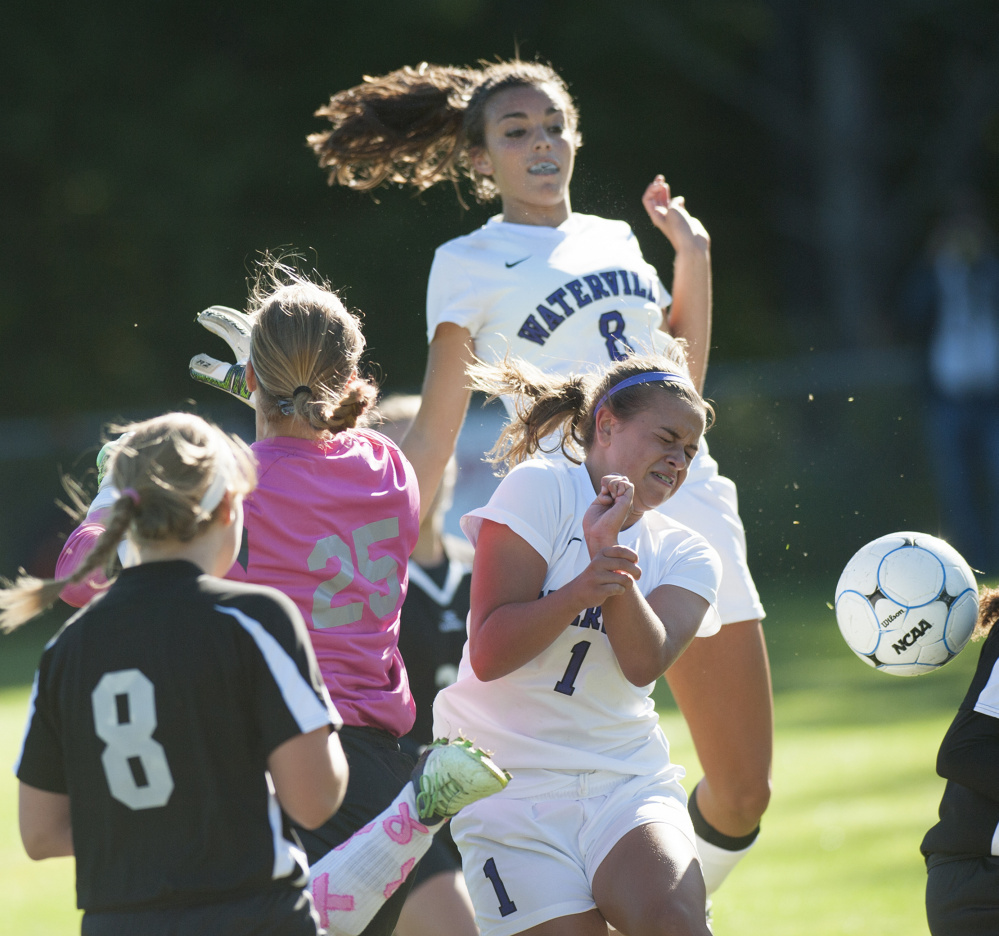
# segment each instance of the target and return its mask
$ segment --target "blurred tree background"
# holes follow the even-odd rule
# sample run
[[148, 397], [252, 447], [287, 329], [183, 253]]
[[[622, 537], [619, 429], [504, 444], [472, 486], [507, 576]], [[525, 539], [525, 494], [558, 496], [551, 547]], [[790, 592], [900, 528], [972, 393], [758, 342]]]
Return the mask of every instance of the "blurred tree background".
[[11, 575], [20, 564], [46, 574], [67, 523], [52, 506], [60, 471], [85, 472], [105, 421], [190, 407], [249, 433], [248, 409], [191, 383], [186, 363], [197, 350], [222, 356], [226, 349], [194, 323], [196, 312], [213, 303], [241, 306], [254, 259], [262, 249], [295, 248], [363, 313], [371, 360], [386, 390], [418, 390], [425, 361], [424, 292], [435, 246], [480, 224], [498, 208], [463, 209], [445, 186], [418, 198], [395, 189], [368, 196], [328, 187], [303, 141], [322, 124], [311, 115], [330, 95], [371, 75], [424, 60], [457, 64], [516, 55], [548, 60], [565, 76], [581, 108], [584, 141], [573, 186], [573, 209], [627, 219], [668, 283], [669, 245], [651, 228], [638, 200], [648, 180], [661, 171], [713, 234], [715, 333], [708, 387], [720, 414], [710, 444], [724, 471], [738, 482], [754, 568], [763, 589], [831, 576], [863, 541], [896, 528], [939, 530], [934, 494], [946, 440], [927, 440], [921, 423], [922, 335], [905, 323], [901, 288], [937, 216], [957, 194], [974, 191], [994, 229], [999, 228], [999, 7], [994, 0], [498, 0], [385, 0], [381, 3], [193, 2], [59, 4], [18, 0], [5, 17], [0, 105], [3, 249], [0, 253], [0, 400], [0, 574]]

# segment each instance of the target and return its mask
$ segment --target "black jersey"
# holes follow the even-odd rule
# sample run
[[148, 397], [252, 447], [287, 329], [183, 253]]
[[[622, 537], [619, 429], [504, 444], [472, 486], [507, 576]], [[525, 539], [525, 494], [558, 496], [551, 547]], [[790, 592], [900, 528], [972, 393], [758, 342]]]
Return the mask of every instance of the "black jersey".
[[978, 664], [968, 692], [941, 745], [937, 762], [938, 773], [947, 780], [939, 811], [939, 822], [928, 831], [923, 840], [921, 850], [926, 857], [951, 855], [972, 856], [999, 855], [999, 664], [999, 627], [995, 625], [982, 646]]
[[45, 648], [36, 676], [25, 739], [16, 769], [20, 781], [45, 791], [69, 794], [79, 907], [87, 911], [165, 909], [224, 901], [271, 887], [301, 886], [305, 864], [301, 849], [287, 837], [266, 769], [269, 753], [291, 737], [340, 722], [325, 690], [303, 621], [291, 600], [272, 589], [229, 582], [205, 575], [191, 562], [166, 560], [125, 569], [110, 589], [73, 617]]
[[416, 705], [416, 722], [406, 738], [420, 745], [428, 744], [433, 740], [432, 731], [433, 720], [432, 705], [438, 690], [454, 682], [466, 637], [466, 620], [470, 605], [470, 586], [473, 552], [470, 544], [456, 537], [444, 536], [445, 560], [435, 568], [425, 569], [409, 560], [409, 588], [402, 608], [399, 647], [406, 665], [410, 686]]

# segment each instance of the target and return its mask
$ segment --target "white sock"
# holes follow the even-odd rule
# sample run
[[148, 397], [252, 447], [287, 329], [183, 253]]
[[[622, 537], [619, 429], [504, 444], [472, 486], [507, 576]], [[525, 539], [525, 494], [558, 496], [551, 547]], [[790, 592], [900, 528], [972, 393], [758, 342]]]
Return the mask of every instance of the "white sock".
[[710, 843], [700, 836], [695, 834], [697, 848], [700, 856], [703, 875], [707, 894], [711, 895], [723, 882], [730, 872], [751, 849], [756, 841], [739, 850], [729, 850]]
[[407, 782], [392, 804], [371, 822], [313, 864], [310, 869], [310, 889], [322, 924], [331, 936], [358, 936], [378, 911], [405, 880], [419, 859], [425, 854], [433, 840], [433, 833], [442, 825], [427, 826], [419, 820], [413, 783]]

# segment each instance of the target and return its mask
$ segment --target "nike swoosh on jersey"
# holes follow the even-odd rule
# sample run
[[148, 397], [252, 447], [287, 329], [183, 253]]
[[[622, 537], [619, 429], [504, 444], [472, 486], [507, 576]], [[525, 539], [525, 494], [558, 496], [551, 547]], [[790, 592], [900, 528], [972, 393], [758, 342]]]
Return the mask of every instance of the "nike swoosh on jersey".
[[506, 269], [512, 268], [530, 259], [531, 255], [528, 256], [516, 261], [512, 262], [505, 262]]

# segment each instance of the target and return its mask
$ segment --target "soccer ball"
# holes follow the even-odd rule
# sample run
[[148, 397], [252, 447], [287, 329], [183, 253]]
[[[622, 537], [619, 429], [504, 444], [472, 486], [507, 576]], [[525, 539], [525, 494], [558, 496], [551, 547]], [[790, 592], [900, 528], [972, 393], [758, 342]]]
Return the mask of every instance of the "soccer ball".
[[978, 613], [978, 592], [975, 578], [965, 559], [949, 544], [934, 536], [912, 532], [899, 532], [883, 536], [862, 547], [845, 566], [835, 590], [835, 611], [839, 628], [848, 646], [867, 664], [887, 673], [903, 676], [920, 675], [943, 666], [963, 649], [973, 632]]

